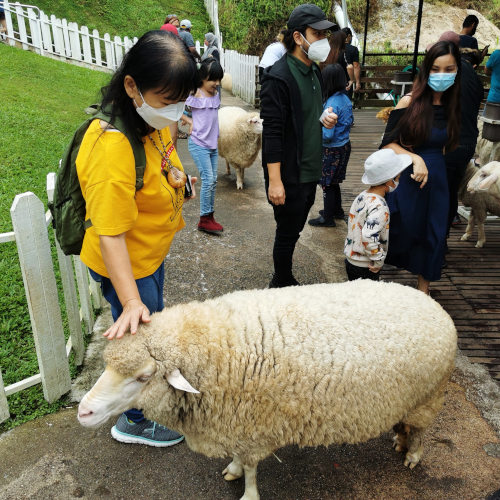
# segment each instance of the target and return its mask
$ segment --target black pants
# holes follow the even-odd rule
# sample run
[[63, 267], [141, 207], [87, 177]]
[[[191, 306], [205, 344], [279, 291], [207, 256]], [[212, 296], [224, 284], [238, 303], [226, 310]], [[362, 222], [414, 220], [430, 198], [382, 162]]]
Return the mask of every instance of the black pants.
[[340, 186], [339, 184], [333, 184], [324, 187], [323, 191], [323, 195], [324, 209], [323, 216], [325, 220], [330, 221], [334, 218], [341, 218], [344, 216], [344, 212], [342, 208], [342, 202]]
[[345, 258], [346, 273], [347, 271], [348, 279], [349, 281], [353, 281], [357, 279], [368, 279], [376, 281], [379, 281], [380, 272], [374, 273], [367, 268], [353, 265]]
[[[311, 182], [291, 185], [285, 185], [285, 192], [286, 196], [284, 205], [273, 205], [274, 215], [276, 223], [276, 229], [273, 253], [274, 270], [275, 274], [274, 279], [279, 283], [288, 283], [293, 281], [292, 264], [293, 255], [296, 243], [305, 224], [310, 209], [314, 203], [317, 184], [317, 182]], [[266, 182], [266, 193], [269, 188]]]
[[448, 225], [447, 232], [449, 232], [451, 225], [457, 211], [458, 205], [458, 190], [468, 164], [474, 154], [475, 148], [475, 144], [473, 145], [462, 145], [453, 151], [445, 155], [449, 193], [449, 202]]

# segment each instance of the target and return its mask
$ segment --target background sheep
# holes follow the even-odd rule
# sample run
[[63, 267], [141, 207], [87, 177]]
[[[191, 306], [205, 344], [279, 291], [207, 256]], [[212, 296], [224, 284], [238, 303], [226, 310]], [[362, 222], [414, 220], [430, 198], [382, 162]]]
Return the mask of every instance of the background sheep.
[[423, 433], [442, 406], [445, 385], [453, 368], [457, 338], [452, 320], [439, 304], [421, 292], [398, 284], [358, 280], [353, 282], [237, 292], [204, 302], [181, 304], [153, 315], [151, 324], [142, 325], [137, 334], [109, 343], [105, 351], [106, 371], [80, 403], [78, 417], [83, 426], [99, 425], [109, 417], [133, 406], [143, 408], [146, 416], [183, 433], [190, 448], [211, 457], [233, 456], [233, 460], [223, 472], [227, 481], [246, 475], [244, 500], [258, 500], [256, 469], [259, 461], [284, 445], [315, 446], [336, 443], [358, 443], [378, 436], [396, 426], [395, 446], [398, 451], [408, 450], [403, 463], [413, 468], [421, 458]]
[[[493, 177], [494, 173], [488, 174], [496, 165], [496, 169], [500, 172], [500, 162], [493, 162], [480, 169], [476, 167], [472, 159], [468, 165], [458, 191], [458, 196], [464, 205], [470, 207], [471, 209], [466, 230], [461, 240], [466, 241], [471, 238], [475, 223], [478, 228], [478, 238], [475, 246], [479, 248], [483, 247], [486, 241], [484, 225], [488, 212], [500, 216], [500, 198], [496, 197], [491, 193], [495, 192], [500, 193], [499, 189], [495, 181], [499, 176]], [[473, 190], [467, 186], [475, 186], [476, 190]], [[487, 177], [490, 182], [485, 182]], [[491, 189], [491, 192], [486, 189]]]
[[485, 165], [490, 162], [495, 161], [500, 161], [500, 142], [492, 142], [482, 137], [482, 133], [484, 122], [480, 119], [478, 119], [478, 126], [479, 134], [475, 152], [477, 157], [478, 155], [480, 165]]
[[241, 108], [232, 106], [227, 106], [219, 109], [219, 132], [218, 149], [219, 155], [226, 160], [227, 173], [230, 174], [230, 164], [235, 168], [237, 177], [236, 181], [237, 189], [243, 189], [244, 177], [244, 169], [252, 165], [261, 149], [262, 120], [257, 112], [248, 112]]

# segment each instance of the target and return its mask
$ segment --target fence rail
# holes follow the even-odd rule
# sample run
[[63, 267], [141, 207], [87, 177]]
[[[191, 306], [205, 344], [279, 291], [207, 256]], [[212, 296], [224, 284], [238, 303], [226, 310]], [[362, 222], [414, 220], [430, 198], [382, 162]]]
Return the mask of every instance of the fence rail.
[[[7, 396], [37, 384], [42, 383], [45, 400], [53, 402], [71, 389], [71, 381], [69, 367], [69, 354], [74, 351], [76, 365], [81, 365], [84, 357], [84, 334], [92, 332], [94, 321], [94, 307], [100, 307], [102, 298], [94, 281], [88, 277], [88, 272], [86, 267], [77, 256], [72, 258], [63, 254], [57, 242], [56, 246], [70, 336], [68, 342], [65, 341], [64, 331], [48, 231], [52, 218], [50, 212], [46, 212], [42, 202], [31, 191], [16, 196], [11, 208], [11, 217], [14, 231], [0, 234], [0, 243], [16, 241], [34, 339], [40, 373], [4, 387], [0, 368], [0, 423], [10, 417]], [[52, 198], [56, 174], [52, 173], [47, 177], [47, 192], [50, 201]]]

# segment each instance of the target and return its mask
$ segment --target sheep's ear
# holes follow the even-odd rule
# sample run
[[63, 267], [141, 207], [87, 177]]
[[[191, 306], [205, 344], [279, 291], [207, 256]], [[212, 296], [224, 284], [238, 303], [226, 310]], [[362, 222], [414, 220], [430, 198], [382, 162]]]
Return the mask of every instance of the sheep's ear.
[[167, 377], [167, 382], [175, 388], [186, 392], [197, 393], [199, 394], [199, 391], [193, 388], [180, 372], [179, 369], [174, 369]]
[[498, 178], [498, 174], [490, 174], [479, 183], [478, 188], [479, 190], [484, 191], [482, 190], [487, 190], [496, 182]]

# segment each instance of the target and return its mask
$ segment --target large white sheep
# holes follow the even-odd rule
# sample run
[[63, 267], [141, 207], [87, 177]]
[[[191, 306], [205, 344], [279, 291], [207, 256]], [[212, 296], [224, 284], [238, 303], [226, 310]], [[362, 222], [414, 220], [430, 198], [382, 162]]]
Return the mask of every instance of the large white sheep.
[[[500, 162], [495, 162], [489, 163], [480, 169], [476, 167], [472, 159], [468, 165], [458, 191], [459, 198], [465, 206], [469, 206], [471, 209], [466, 230], [461, 240], [466, 241], [471, 238], [475, 223], [477, 224], [478, 232], [478, 238], [475, 246], [479, 248], [483, 247], [486, 241], [484, 225], [488, 213], [500, 216], [500, 193], [499, 188], [496, 182], [500, 173]], [[498, 174], [493, 173], [494, 170], [498, 170]], [[494, 193], [499, 193], [497, 198]]]
[[378, 436], [394, 427], [396, 434], [394, 444], [398, 451], [407, 450], [404, 464], [413, 468], [422, 457], [422, 435], [441, 408], [445, 386], [453, 368], [457, 342], [455, 325], [439, 304], [421, 292], [398, 284], [358, 280], [353, 282], [237, 292], [204, 302], [180, 304], [153, 315], [151, 323], [142, 325], [136, 335], [110, 342], [105, 351], [106, 370], [80, 402], [78, 417], [82, 425], [95, 426], [132, 406], [142, 408], [146, 416], [184, 434], [188, 445], [192, 450], [214, 457], [232, 456], [233, 460], [223, 472], [226, 481], [245, 476], [244, 500], [259, 500], [256, 478], [258, 462], [285, 445], [314, 446], [336, 443], [359, 443]]
[[254, 162], [261, 148], [262, 120], [257, 112], [248, 112], [241, 108], [232, 106], [226, 106], [219, 109], [219, 130], [218, 149], [219, 155], [226, 159], [227, 174], [230, 174], [230, 164], [236, 169], [236, 181], [237, 189], [243, 189], [244, 181], [244, 169], [250, 167]]

